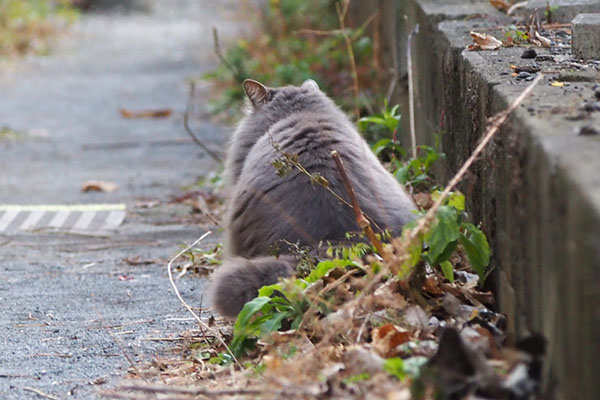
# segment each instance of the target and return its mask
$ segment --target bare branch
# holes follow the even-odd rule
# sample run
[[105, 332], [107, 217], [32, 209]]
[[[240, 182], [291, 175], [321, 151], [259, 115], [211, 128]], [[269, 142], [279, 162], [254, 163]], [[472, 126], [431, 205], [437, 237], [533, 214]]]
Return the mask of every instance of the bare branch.
[[175, 394], [187, 396], [206, 396], [210, 398], [225, 396], [275, 394], [279, 396], [293, 396], [303, 394], [298, 391], [271, 389], [267, 388], [259, 389], [249, 388], [215, 389], [180, 387], [161, 385], [125, 385], [118, 388], [118, 392], [104, 392], [104, 394], [114, 398], [124, 398], [120, 396], [123, 391], [127, 391], [151, 394]]
[[221, 157], [214, 152], [210, 149], [200, 140], [196, 136], [189, 125], [189, 118], [193, 105], [193, 100], [195, 92], [195, 82], [192, 80], [190, 83], [190, 89], [186, 108], [183, 119], [183, 124], [185, 129], [188, 134], [196, 144], [200, 147], [212, 158], [217, 162], [221, 162]]
[[339, 25], [345, 42], [350, 64], [353, 81], [354, 102], [355, 102], [354, 108], [354, 112], [358, 120], [360, 118], [359, 97], [359, 87], [358, 76], [352, 44], [352, 40], [348, 35], [345, 29], [345, 25], [344, 21], [347, 10], [349, 5], [349, 1], [344, 2], [344, 7], [343, 12], [340, 6], [336, 1], [336, 9], [338, 16]]
[[407, 43], [407, 65], [408, 79], [409, 101], [409, 116], [412, 157], [417, 159], [416, 140], [415, 124], [414, 107], [414, 86], [412, 68], [412, 39], [414, 35], [418, 33], [419, 25], [417, 24], [412, 31], [408, 34]]
[[231, 70], [234, 75], [238, 77], [239, 73], [235, 67], [229, 63], [225, 57], [223, 55], [221, 51], [219, 39], [218, 32], [217, 28], [213, 26], [212, 33], [213, 33], [213, 37], [214, 49], [215, 53], [219, 59], [227, 68]]
[[199, 238], [194, 242], [181, 251], [174, 257], [168, 262], [167, 269], [169, 280], [174, 290], [176, 295], [180, 301], [185, 307], [192, 315], [203, 328], [211, 332], [219, 341], [225, 348], [239, 367], [240, 369], [244, 369], [230, 349], [229, 347], [218, 331], [213, 329], [201, 319], [185, 301], [182, 297], [174, 281], [172, 273], [172, 264], [175, 260], [188, 251], [200, 242], [205, 238], [213, 232], [208, 231]]
[[350, 198], [355, 215], [357, 223], [373, 245], [377, 250], [380, 255], [384, 256], [383, 246], [376, 236], [369, 222], [363, 213], [356, 197], [354, 190], [345, 170], [342, 160], [338, 152], [334, 150], [331, 155], [335, 162], [347, 193]]
[[416, 227], [411, 232], [409, 237], [411, 241], [424, 231], [425, 227], [429, 225], [433, 220], [437, 211], [449, 194], [462, 179], [468, 170], [488, 144], [509, 116], [522, 102], [532, 91], [535, 87], [543, 78], [543, 74], [539, 74], [534, 80], [513, 102], [507, 109], [497, 114], [491, 119], [491, 123], [482, 139], [468, 159], [464, 163], [455, 175], [446, 186], [442, 193]]
[[59, 398], [45, 393], [38, 389], [31, 387], [23, 387], [23, 390], [29, 391], [34, 393], [44, 398], [52, 400], [59, 400]]

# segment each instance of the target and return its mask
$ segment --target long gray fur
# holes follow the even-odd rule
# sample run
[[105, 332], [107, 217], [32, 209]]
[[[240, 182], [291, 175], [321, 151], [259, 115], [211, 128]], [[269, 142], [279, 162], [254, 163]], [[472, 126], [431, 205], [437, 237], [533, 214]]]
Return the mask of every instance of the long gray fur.
[[395, 178], [382, 166], [346, 115], [310, 80], [298, 87], [267, 88], [255, 81], [246, 81], [245, 90], [253, 104], [251, 114], [245, 117], [234, 134], [228, 155], [225, 173], [229, 196], [226, 223], [225, 251], [228, 257], [214, 278], [212, 294], [214, 308], [225, 316], [235, 317], [247, 301], [255, 297], [259, 287], [276, 282], [278, 278], [294, 274], [293, 257], [285, 256], [277, 260], [269, 255], [272, 244], [282, 239], [308, 246], [315, 246], [322, 241], [343, 242], [346, 232], [359, 231], [352, 209], [341, 203], [318, 184], [312, 184], [307, 176], [295, 169], [282, 177], [278, 176], [272, 162], [283, 157], [272, 145], [278, 144], [284, 152], [298, 155], [299, 162], [311, 173], [318, 173], [328, 180], [330, 188], [348, 201], [346, 192], [330, 153], [335, 149], [340, 154], [362, 210], [382, 229], [388, 229], [397, 234], [405, 223], [415, 218], [413, 203]]

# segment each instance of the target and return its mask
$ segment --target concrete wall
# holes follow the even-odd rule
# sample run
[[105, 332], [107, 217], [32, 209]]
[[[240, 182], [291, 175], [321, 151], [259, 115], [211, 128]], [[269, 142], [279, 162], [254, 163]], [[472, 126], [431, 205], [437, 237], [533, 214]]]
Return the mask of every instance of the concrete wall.
[[[578, 82], [578, 72], [568, 88], [550, 87], [548, 76], [513, 115], [461, 186], [469, 201], [469, 208], [476, 222], [481, 221], [493, 247], [493, 284], [496, 290], [500, 310], [509, 316], [509, 336], [514, 339], [532, 332], [541, 332], [549, 341], [547, 369], [544, 382], [545, 399], [596, 399], [600, 373], [596, 363], [600, 358], [600, 135], [577, 135], [582, 126], [600, 127], [600, 113], [580, 113], [581, 103], [593, 97], [594, 80], [600, 81], [600, 76], [592, 68]], [[381, 40], [395, 44], [395, 49], [382, 55], [385, 63], [398, 66], [400, 81], [405, 74], [406, 34], [418, 22], [421, 32], [414, 38], [412, 55], [416, 79], [415, 83], [417, 136], [419, 144], [432, 144], [442, 121], [445, 131], [442, 141], [447, 163], [443, 179], [450, 177], [471, 153], [485, 128], [488, 118], [504, 108], [527, 86], [528, 82], [520, 82], [510, 75], [510, 65], [528, 63], [520, 58], [523, 48], [502, 49], [498, 51], [472, 52], [464, 50], [471, 41], [468, 32], [490, 29], [500, 37], [503, 31], [497, 29], [508, 22], [505, 16], [489, 6], [488, 1], [442, 0], [408, 0], [392, 2], [370, 0], [362, 7], [382, 7], [385, 15], [396, 14], [396, 19], [386, 18], [384, 30], [396, 33]], [[395, 97], [406, 107], [405, 92], [399, 91]], [[544, 70], [558, 70], [556, 65], [540, 63]], [[548, 75], [558, 77], [559, 71]], [[540, 54], [549, 51], [536, 49]]]

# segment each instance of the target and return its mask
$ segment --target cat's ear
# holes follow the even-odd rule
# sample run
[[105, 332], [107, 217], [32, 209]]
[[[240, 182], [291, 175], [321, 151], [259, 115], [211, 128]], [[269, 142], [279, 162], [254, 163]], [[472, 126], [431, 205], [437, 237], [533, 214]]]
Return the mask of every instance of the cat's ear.
[[304, 81], [301, 87], [310, 89], [319, 91], [320, 89], [318, 85], [317, 82], [311, 79], [308, 79]]
[[258, 108], [270, 100], [270, 94], [268, 89], [261, 83], [251, 79], [246, 79], [243, 83], [244, 90], [247, 96], [250, 100], [254, 108]]

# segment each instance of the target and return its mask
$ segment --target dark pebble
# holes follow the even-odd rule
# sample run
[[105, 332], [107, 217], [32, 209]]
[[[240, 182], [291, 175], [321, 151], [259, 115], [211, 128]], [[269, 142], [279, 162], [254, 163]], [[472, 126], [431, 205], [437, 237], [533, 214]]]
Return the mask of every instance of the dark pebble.
[[536, 58], [537, 54], [537, 53], [534, 49], [530, 48], [525, 50], [524, 50], [523, 54], [522, 52], [521, 58], [527, 59], [531, 59]]
[[600, 111], [600, 102], [588, 102], [590, 103], [585, 103], [584, 106], [585, 111], [592, 112]]
[[519, 72], [517, 76], [517, 79], [526, 79], [532, 76], [531, 73], [523, 71], [521, 72]]
[[600, 131], [596, 128], [592, 126], [587, 125], [580, 128], [579, 135], [589, 136], [590, 135], [599, 135], [600, 133]]
[[553, 62], [555, 61], [554, 57], [551, 55], [543, 54], [545, 55], [538, 55], [535, 57], [535, 61], [538, 62], [552, 61]]
[[595, 91], [594, 94], [595, 98], [599, 100], [600, 100], [600, 89], [599, 89]]

